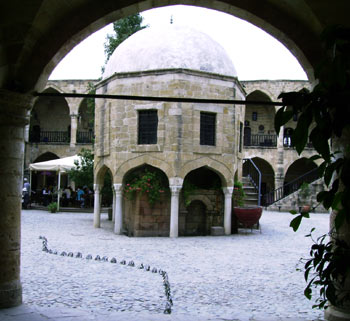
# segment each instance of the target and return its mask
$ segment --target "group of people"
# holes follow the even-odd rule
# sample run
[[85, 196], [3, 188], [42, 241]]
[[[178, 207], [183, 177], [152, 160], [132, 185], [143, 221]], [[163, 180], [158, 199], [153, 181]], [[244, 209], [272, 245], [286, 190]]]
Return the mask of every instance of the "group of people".
[[82, 187], [78, 187], [76, 191], [75, 191], [69, 186], [68, 186], [63, 190], [62, 195], [62, 205], [65, 206], [77, 206], [83, 208], [92, 207], [93, 203], [93, 192], [86, 186]]
[[[87, 186], [81, 187], [80, 185], [75, 191], [70, 187], [72, 186], [68, 186], [63, 189], [61, 197], [62, 206], [68, 207], [70, 206], [75, 207], [79, 207], [84, 208], [93, 207], [94, 198], [93, 191]], [[57, 198], [57, 188], [52, 186], [45, 186], [42, 190], [35, 193], [32, 191], [34, 193], [34, 197], [33, 202], [37, 202], [44, 205], [44, 206], [48, 206], [51, 202], [55, 200], [55, 195]], [[22, 203], [24, 203], [25, 209], [30, 202], [30, 184], [27, 178], [24, 178], [24, 182], [22, 192]]]

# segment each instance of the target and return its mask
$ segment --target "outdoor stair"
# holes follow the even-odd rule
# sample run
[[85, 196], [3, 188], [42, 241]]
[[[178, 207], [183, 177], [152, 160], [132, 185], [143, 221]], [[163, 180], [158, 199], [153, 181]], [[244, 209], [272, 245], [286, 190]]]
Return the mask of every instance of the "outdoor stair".
[[258, 204], [258, 193], [248, 177], [242, 177], [243, 189], [245, 194], [244, 201], [244, 206], [257, 206]]

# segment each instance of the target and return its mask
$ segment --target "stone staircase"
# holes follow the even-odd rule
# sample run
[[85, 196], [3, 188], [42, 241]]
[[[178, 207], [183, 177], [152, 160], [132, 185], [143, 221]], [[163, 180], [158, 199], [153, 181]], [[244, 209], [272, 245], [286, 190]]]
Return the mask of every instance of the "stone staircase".
[[248, 177], [242, 177], [243, 189], [245, 194], [244, 201], [244, 206], [248, 206], [246, 207], [253, 206], [257, 206], [258, 204], [258, 194], [255, 188], [252, 184]]

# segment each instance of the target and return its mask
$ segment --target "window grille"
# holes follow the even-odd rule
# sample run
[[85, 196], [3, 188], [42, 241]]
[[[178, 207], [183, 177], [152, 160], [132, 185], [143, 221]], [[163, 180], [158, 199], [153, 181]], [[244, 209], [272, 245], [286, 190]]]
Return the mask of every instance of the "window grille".
[[157, 111], [155, 110], [141, 110], [143, 111], [139, 111], [138, 128], [138, 144], [156, 144], [157, 142], [157, 136], [158, 118]]
[[239, 137], [239, 152], [242, 152], [242, 144], [243, 128], [243, 124], [244, 123], [240, 122]]
[[258, 117], [258, 113], [256, 112], [252, 112], [252, 119], [253, 121], [257, 121]]
[[200, 145], [206, 145], [215, 146], [216, 134], [215, 136], [216, 124], [216, 114], [214, 113], [201, 112], [200, 115]]

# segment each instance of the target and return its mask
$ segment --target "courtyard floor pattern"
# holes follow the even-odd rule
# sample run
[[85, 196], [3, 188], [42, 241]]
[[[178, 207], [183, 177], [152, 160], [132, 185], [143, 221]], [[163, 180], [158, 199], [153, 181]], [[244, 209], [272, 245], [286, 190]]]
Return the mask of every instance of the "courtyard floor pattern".
[[[289, 213], [283, 213], [264, 211], [261, 220], [262, 233], [256, 230], [239, 230], [239, 234], [224, 236], [166, 238], [162, 237], [133, 238], [112, 234], [113, 226], [106, 214], [102, 214], [101, 229], [92, 228], [92, 213], [61, 213], [53, 214], [43, 211], [27, 210], [22, 212], [22, 252], [21, 275], [24, 305], [14, 309], [0, 310], [0, 320], [173, 320], [235, 320], [239, 321], [286, 320], [323, 320], [323, 312], [311, 309], [313, 303], [302, 296], [305, 283], [302, 272], [296, 271], [299, 259], [308, 255], [311, 240], [305, 237], [314, 226], [318, 235], [329, 232], [329, 214], [312, 214], [310, 219], [305, 220], [296, 234], [288, 225], [292, 217]], [[166, 302], [162, 277], [158, 274], [138, 268], [142, 264], [167, 271], [174, 305], [170, 316], [163, 313]], [[42, 243], [38, 236], [45, 236], [48, 240], [48, 248], [62, 252], [82, 252], [83, 258], [78, 258], [49, 254], [42, 251]], [[94, 259], [97, 255], [117, 258], [117, 264], [85, 259], [89, 253]], [[134, 261], [135, 267], [120, 264], [121, 260]]]

